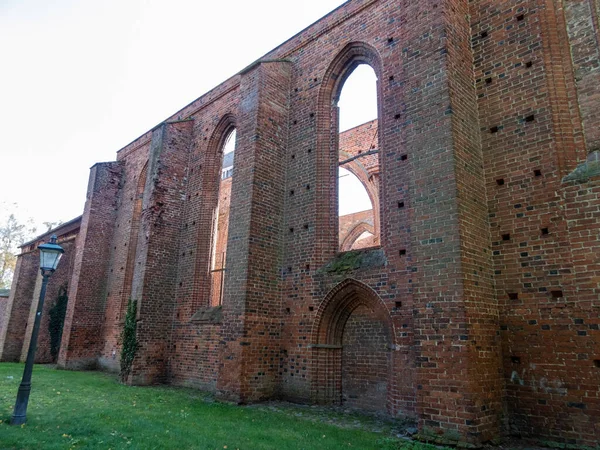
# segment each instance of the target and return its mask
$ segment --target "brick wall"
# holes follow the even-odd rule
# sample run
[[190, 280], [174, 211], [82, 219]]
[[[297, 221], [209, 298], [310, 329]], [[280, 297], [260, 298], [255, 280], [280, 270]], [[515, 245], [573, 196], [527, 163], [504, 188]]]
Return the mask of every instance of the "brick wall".
[[59, 289], [63, 286], [68, 285], [74, 267], [75, 242], [79, 229], [81, 218], [76, 218], [46, 233], [23, 245], [18, 256], [13, 285], [6, 306], [4, 321], [4, 326], [0, 328], [0, 361], [25, 361], [27, 354], [34, 321], [39, 299], [42, 278], [39, 272], [39, 256], [38, 245], [49, 241], [52, 234], [56, 234], [58, 244], [62, 246], [65, 252], [55, 273], [50, 277], [47, 287], [38, 340], [35, 363], [48, 363], [55, 362], [51, 355], [50, 348], [50, 336], [48, 327], [49, 311], [56, 302]]
[[[597, 445], [600, 434], [599, 366], [598, 235], [600, 157], [597, 152], [598, 1], [577, 0], [560, 4], [549, 0], [403, 1], [351, 0], [119, 151], [117, 161], [93, 168], [70, 284], [69, 314], [59, 362], [69, 367], [98, 362], [102, 367], [117, 370], [124, 310], [130, 297], [139, 302], [138, 339], [141, 343], [130, 382], [138, 384], [165, 382], [209, 389], [230, 400], [248, 402], [274, 397], [306, 402], [335, 403], [417, 419], [420, 433], [431, 440], [479, 444], [509, 433], [577, 445]], [[362, 215], [338, 219], [337, 171], [340, 162], [368, 152], [346, 164], [366, 186], [374, 206], [370, 221], [376, 238], [365, 248], [339, 253], [339, 243]], [[349, 73], [359, 64], [369, 64], [377, 74], [378, 119], [338, 135], [337, 98]], [[37, 270], [33, 262], [21, 257], [11, 297], [9, 332], [2, 338], [3, 358], [18, 359], [21, 350], [18, 332], [27, 322]], [[211, 260], [219, 195], [230, 198], [223, 305], [215, 307]], [[223, 140], [234, 127], [238, 131], [232, 185], [219, 189]]]

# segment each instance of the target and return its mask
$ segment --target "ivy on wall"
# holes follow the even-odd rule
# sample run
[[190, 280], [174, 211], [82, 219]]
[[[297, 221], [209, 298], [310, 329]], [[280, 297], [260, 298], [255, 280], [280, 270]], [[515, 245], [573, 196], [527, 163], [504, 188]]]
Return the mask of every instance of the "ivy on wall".
[[67, 307], [68, 302], [67, 285], [65, 282], [59, 289], [54, 305], [50, 308], [48, 326], [50, 338], [50, 352], [53, 360], [56, 360], [59, 353]]
[[120, 373], [121, 381], [125, 382], [129, 376], [138, 346], [136, 335], [136, 326], [137, 302], [130, 299], [128, 303], [124, 326], [121, 337], [122, 339], [122, 346], [120, 362]]

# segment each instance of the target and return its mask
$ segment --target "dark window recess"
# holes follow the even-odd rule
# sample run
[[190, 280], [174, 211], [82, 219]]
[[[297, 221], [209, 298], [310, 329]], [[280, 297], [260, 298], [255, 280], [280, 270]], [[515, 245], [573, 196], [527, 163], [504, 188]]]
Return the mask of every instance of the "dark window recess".
[[508, 296], [510, 300], [518, 300], [519, 298], [519, 294], [517, 293], [508, 293]]
[[483, 31], [480, 33], [480, 37], [482, 38], [484, 38], [488, 37], [488, 31]]
[[401, 115], [399, 114], [395, 114], [394, 118], [397, 120], [400, 119]]
[[528, 63], [527, 61], [525, 65], [527, 68], [531, 68], [533, 66], [533, 62], [531, 61], [528, 61]]
[[395, 307], [397, 308], [401, 308], [402, 306], [402, 302], [400, 301], [396, 301], [395, 303]]
[[549, 233], [549, 228], [546, 227], [541, 229], [541, 234], [544, 235], [548, 235]]
[[402, 256], [406, 255], [406, 250], [404, 249], [400, 249], [399, 251], [399, 255]]
[[387, 40], [388, 43], [392, 43], [394, 42], [394, 38], [393, 37], [389, 37]]
[[562, 298], [563, 296], [563, 291], [561, 290], [551, 290], [551, 294], [553, 298]]
[[535, 119], [535, 115], [531, 114], [533, 115], [526, 116], [524, 120], [526, 121], [524, 122], [533, 122]]
[[542, 173], [540, 169], [535, 169], [534, 171], [534, 175], [535, 177], [539, 177], [542, 176]]
[[309, 306], [309, 311], [312, 311], [310, 312], [314, 311], [314, 307], [313, 306]]
[[403, 208], [405, 206], [404, 202], [398, 202], [398, 208]]
[[492, 82], [492, 78], [490, 77], [491, 78], [486, 78], [485, 81], [486, 84], [491, 84]]
[[505, 241], [509, 241], [510, 239], [510, 234], [503, 234], [502, 236], [502, 240]]
[[499, 127], [498, 126], [494, 126], [490, 128], [490, 132], [493, 133], [497, 133], [499, 131]]
[[516, 20], [519, 21], [520, 21], [524, 20], [524, 16], [525, 18], [524, 14], [520, 14], [516, 16]]
[[403, 161], [405, 161], [409, 158], [408, 157], [406, 154], [402, 154], [404, 155], [401, 155], [400, 159]]
[[497, 185], [500, 186], [504, 185], [505, 183], [504, 179], [501, 178], [496, 180]]

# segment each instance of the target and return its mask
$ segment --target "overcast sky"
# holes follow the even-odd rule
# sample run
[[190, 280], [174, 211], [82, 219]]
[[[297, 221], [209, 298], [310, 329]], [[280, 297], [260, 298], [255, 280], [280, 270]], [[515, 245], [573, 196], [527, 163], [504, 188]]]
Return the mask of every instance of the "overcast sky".
[[17, 203], [19, 218], [32, 217], [36, 223], [70, 220], [82, 213], [90, 167], [95, 163], [114, 160], [116, 151], [287, 39], [344, 2], [340, 0], [232, 0], [224, 2], [181, 0], [101, 0], [0, 0], [0, 167], [0, 206], [4, 205], [3, 213], [8, 212], [7, 204]]

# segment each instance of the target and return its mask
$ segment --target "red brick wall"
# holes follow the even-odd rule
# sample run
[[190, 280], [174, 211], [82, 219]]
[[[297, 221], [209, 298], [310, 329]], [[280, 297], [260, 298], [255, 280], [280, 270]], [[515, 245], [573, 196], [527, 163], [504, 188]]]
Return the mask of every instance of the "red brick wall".
[[58, 244], [62, 246], [65, 252], [62, 257], [57, 269], [48, 282], [38, 340], [35, 363], [48, 363], [55, 362], [51, 356], [50, 349], [50, 339], [48, 327], [49, 311], [55, 303], [60, 287], [68, 284], [73, 270], [75, 251], [75, 240], [79, 230], [80, 219], [77, 218], [45, 234], [39, 236], [34, 240], [21, 247], [21, 252], [18, 256], [11, 294], [6, 304], [4, 324], [0, 329], [0, 361], [24, 361], [27, 355], [33, 324], [34, 315], [38, 304], [41, 285], [41, 276], [39, 270], [39, 256], [38, 245], [49, 241], [52, 234], [56, 234]]
[[341, 376], [342, 390], [342, 404], [347, 407], [386, 413], [391, 355], [392, 349], [388, 347], [391, 340], [390, 332], [380, 320], [366, 306], [362, 305], [353, 311], [345, 325], [342, 343], [342, 372]]
[[112, 272], [109, 265], [117, 207], [118, 194], [122, 178], [122, 165], [116, 161], [111, 163], [99, 163], [92, 167], [80, 231], [77, 237], [74, 268], [68, 291], [69, 301], [63, 331], [63, 336], [58, 361], [59, 367], [74, 368], [87, 368], [96, 367], [104, 342], [103, 335], [107, 289]]
[[[385, 403], [389, 415], [416, 417], [421, 433], [432, 439], [481, 443], [508, 432], [579, 445], [596, 445], [599, 439], [598, 356], [598, 182], [593, 154], [585, 167], [589, 176], [563, 180], [597, 143], [598, 3], [591, 0], [568, 1], [563, 10], [550, 0], [351, 1], [270, 52], [261, 60], [201, 97], [119, 152], [118, 162], [95, 167], [78, 243], [62, 362], [97, 361], [104, 367], [117, 369], [123, 314], [129, 296], [139, 301], [138, 336], [141, 346], [130, 382], [140, 383], [166, 382], [204, 387], [240, 403], [276, 397], [298, 401], [341, 402], [344, 395], [376, 386], [374, 396], [348, 395], [348, 403], [367, 409]], [[339, 253], [340, 226], [337, 213], [337, 172], [341, 147], [346, 156], [366, 150], [380, 150], [352, 166], [368, 187], [375, 206], [373, 225], [381, 247]], [[223, 139], [234, 126], [238, 133], [231, 195], [223, 307], [211, 307], [211, 258]], [[350, 71], [361, 62], [372, 66], [378, 78], [379, 118], [338, 137], [336, 99]], [[36, 269], [23, 260], [14, 291], [32, 291]], [[12, 331], [4, 347], [5, 356], [21, 352]], [[15, 294], [14, 311], [30, 311], [25, 294]], [[357, 357], [369, 363], [369, 372], [347, 363]], [[22, 313], [10, 318], [8, 328], [24, 326]]]

